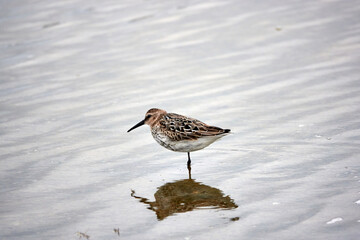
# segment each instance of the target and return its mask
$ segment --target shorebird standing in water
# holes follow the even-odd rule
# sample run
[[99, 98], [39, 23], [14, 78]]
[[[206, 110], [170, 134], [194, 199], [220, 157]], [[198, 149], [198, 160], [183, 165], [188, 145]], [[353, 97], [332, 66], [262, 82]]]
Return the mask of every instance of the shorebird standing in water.
[[145, 113], [145, 118], [126, 132], [129, 132], [136, 128], [145, 124], [150, 126], [153, 138], [162, 146], [170, 150], [178, 152], [188, 152], [188, 159], [187, 164], [190, 177], [191, 165], [190, 152], [191, 152], [203, 149], [222, 137], [230, 133], [230, 129], [224, 129], [217, 127], [208, 125], [196, 119], [191, 118], [174, 113], [168, 113], [165, 111], [160, 109], [152, 108]]

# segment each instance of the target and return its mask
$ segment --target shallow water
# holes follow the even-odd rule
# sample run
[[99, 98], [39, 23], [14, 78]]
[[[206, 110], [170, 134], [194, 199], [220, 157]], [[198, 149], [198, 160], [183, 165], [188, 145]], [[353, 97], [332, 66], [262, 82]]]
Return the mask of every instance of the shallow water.
[[[8, 1], [0, 0], [0, 115], [0, 239], [78, 239], [87, 235], [94, 239], [358, 239], [360, 232], [360, 160], [360, 6], [357, 1], [219, 1], [73, 1]], [[213, 125], [232, 129], [233, 133], [202, 151], [192, 153], [192, 181], [187, 180], [186, 154], [169, 151], [156, 144], [146, 126], [127, 133], [128, 129], [143, 118], [146, 111], [152, 106], [196, 118]], [[221, 201], [229, 202], [228, 207], [221, 207]], [[198, 188], [203, 196], [190, 191]], [[208, 199], [199, 203], [198, 197]]]

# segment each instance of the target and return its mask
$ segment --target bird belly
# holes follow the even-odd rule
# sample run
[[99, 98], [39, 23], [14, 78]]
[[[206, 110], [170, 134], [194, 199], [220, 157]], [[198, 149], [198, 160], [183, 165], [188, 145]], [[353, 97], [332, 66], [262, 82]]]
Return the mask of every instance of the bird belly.
[[173, 151], [177, 151], [172, 147], [174, 146], [170, 143], [174, 142], [168, 137], [164, 134], [162, 134], [156, 131], [152, 131], [152, 135], [154, 139], [155, 139], [157, 143], [166, 148]]
[[174, 151], [183, 152], [191, 152], [200, 150], [208, 146], [220, 138], [222, 137], [208, 136], [207, 137], [203, 137], [199, 138], [196, 140], [188, 140], [174, 141], [173, 144], [173, 148], [177, 150]]
[[175, 141], [171, 139], [164, 134], [153, 132], [152, 133], [152, 134], [155, 140], [162, 146], [170, 150], [178, 152], [191, 152], [195, 151], [200, 150], [208, 146], [217, 140], [224, 136], [224, 135], [211, 136], [207, 136], [199, 138], [196, 140], [185, 140]]

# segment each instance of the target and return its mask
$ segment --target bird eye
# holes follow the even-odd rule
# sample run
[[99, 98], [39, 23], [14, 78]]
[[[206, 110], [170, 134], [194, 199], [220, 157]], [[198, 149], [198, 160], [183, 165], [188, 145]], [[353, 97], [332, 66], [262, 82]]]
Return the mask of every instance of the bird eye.
[[153, 115], [149, 114], [147, 116], [146, 114], [146, 119], [148, 119]]

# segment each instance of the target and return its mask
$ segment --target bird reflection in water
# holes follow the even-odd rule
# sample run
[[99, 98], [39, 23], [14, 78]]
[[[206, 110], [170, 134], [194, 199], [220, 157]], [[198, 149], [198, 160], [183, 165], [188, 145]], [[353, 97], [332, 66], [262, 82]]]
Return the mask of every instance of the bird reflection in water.
[[171, 183], [167, 183], [159, 188], [155, 195], [155, 201], [151, 202], [146, 198], [134, 195], [136, 191], [132, 190], [131, 196], [139, 200], [148, 206], [148, 209], [152, 210], [156, 213], [158, 220], [162, 220], [173, 214], [190, 211], [200, 208], [209, 207], [213, 208], [232, 209], [238, 207], [230, 197], [223, 194], [221, 190], [202, 184], [191, 179], [184, 179], [186, 180], [181, 180]]

